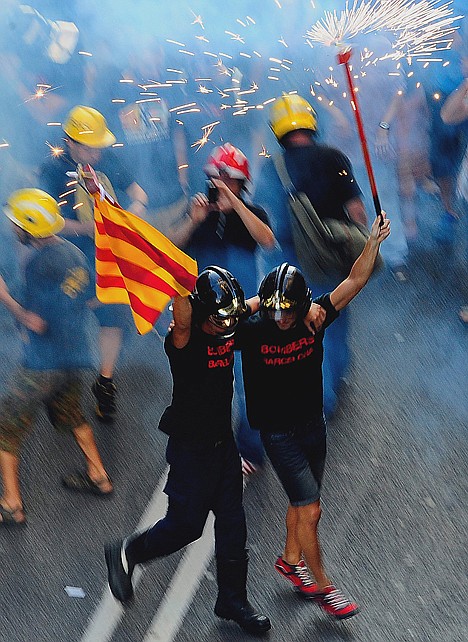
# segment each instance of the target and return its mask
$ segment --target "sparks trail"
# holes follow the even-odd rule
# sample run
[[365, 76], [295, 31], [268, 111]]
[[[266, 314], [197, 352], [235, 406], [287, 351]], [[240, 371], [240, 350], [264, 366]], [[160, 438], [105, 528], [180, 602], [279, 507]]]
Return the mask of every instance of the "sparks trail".
[[324, 16], [306, 32], [306, 39], [328, 46], [336, 46], [342, 48], [346, 42], [358, 35], [384, 30], [394, 34], [394, 40], [392, 44], [393, 58], [427, 55], [450, 48], [451, 40], [450, 35], [458, 28], [454, 22], [464, 16], [453, 16], [453, 0], [443, 2], [439, 0], [373, 0], [354, 0], [351, 9], [348, 5], [341, 13], [326, 11]]

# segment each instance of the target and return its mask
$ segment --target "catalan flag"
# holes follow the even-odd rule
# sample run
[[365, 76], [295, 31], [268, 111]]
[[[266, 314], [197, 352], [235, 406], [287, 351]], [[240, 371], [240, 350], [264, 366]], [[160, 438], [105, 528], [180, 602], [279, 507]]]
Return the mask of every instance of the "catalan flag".
[[108, 198], [96, 193], [94, 206], [96, 257], [96, 295], [99, 301], [106, 303], [130, 305], [138, 334], [148, 333], [169, 301], [176, 295], [188, 295], [193, 289], [197, 276], [197, 263], [173, 244], [169, 239], [145, 221], [125, 210]]

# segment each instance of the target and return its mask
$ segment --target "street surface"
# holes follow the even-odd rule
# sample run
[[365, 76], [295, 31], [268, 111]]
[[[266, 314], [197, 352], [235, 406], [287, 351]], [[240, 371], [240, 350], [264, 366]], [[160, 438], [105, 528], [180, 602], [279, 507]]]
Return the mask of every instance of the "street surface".
[[[272, 618], [271, 642], [460, 642], [468, 641], [466, 552], [467, 514], [468, 333], [456, 316], [463, 299], [457, 286], [456, 262], [448, 251], [437, 248], [431, 238], [435, 217], [431, 214], [423, 221], [421, 238], [412, 250], [410, 283], [397, 284], [387, 271], [375, 277], [351, 307], [353, 364], [337, 415], [329, 423], [329, 455], [323, 491], [323, 515], [320, 530], [327, 568], [339, 587], [352, 595], [361, 606], [361, 613], [347, 622], [335, 622], [323, 614], [318, 607], [299, 598], [272, 567], [283, 541], [286, 499], [269, 465], [246, 485], [245, 502], [249, 531], [251, 600]], [[112, 499], [73, 495], [61, 487], [60, 475], [82, 464], [73, 443], [54, 433], [43, 413], [24, 449], [21, 470], [29, 526], [23, 529], [0, 529], [0, 641], [23, 642], [230, 642], [252, 639], [234, 624], [218, 620], [213, 613], [216, 592], [210, 523], [203, 538], [186, 550], [148, 566], [139, 577], [135, 603], [124, 611], [111, 597], [107, 587], [102, 543], [153, 522], [164, 514], [165, 436], [157, 430], [158, 419], [170, 398], [169, 372], [160, 337], [153, 333], [144, 337], [131, 336], [118, 369], [119, 415], [114, 427], [100, 425], [92, 416], [93, 401], [88, 386], [84, 404], [96, 430], [99, 446], [116, 487]], [[4, 390], [20, 354], [19, 334], [5, 311], [0, 310], [0, 390]], [[64, 587], [76, 587], [84, 597], [69, 596]], [[281, 403], [281, 391], [272, 391], [272, 403]], [[158, 327], [162, 334], [168, 316]]]

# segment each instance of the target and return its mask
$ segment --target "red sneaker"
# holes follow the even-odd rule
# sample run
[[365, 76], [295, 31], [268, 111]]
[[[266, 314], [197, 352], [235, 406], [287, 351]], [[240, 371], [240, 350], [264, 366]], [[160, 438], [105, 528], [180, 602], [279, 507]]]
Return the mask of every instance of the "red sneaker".
[[330, 585], [317, 595], [317, 600], [322, 609], [328, 614], [339, 619], [343, 619], [351, 617], [355, 615], [359, 612], [359, 608], [356, 603], [352, 602], [339, 591], [334, 585]]
[[313, 582], [304, 560], [302, 560], [296, 565], [289, 565], [280, 555], [275, 564], [275, 568], [279, 573], [293, 584], [296, 590], [306, 597], [310, 599], [321, 597], [317, 590], [317, 584]]

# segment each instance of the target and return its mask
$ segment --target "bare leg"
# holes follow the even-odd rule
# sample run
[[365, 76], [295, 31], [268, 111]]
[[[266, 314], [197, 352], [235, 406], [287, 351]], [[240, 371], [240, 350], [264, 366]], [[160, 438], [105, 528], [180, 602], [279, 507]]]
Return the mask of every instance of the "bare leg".
[[[3, 496], [0, 501], [3, 507], [14, 512], [17, 509], [22, 509], [22, 501], [19, 480], [19, 458], [11, 453], [6, 451], [0, 451], [0, 468], [3, 484]], [[24, 513], [16, 513], [15, 520], [19, 522], [25, 521]]]
[[117, 360], [119, 356], [122, 344], [123, 336], [123, 332], [121, 328], [113, 327], [101, 327], [99, 336], [100, 356], [100, 374], [105, 377], [112, 378]]
[[318, 535], [318, 525], [320, 518], [321, 510], [319, 501], [306, 506], [300, 507], [289, 507], [286, 520], [287, 528], [287, 535], [284, 556], [285, 561], [291, 564], [297, 564], [303, 554], [307, 564], [315, 579], [320, 590], [332, 584], [324, 569]]
[[95, 442], [93, 430], [89, 424], [85, 423], [73, 431], [76, 442], [84, 454], [87, 464], [87, 472], [91, 480], [97, 483], [103, 492], [110, 492], [112, 489], [112, 484], [109, 479], [103, 464]]

